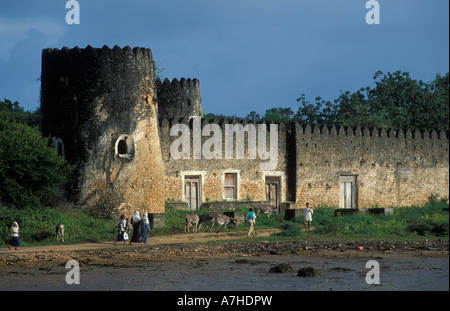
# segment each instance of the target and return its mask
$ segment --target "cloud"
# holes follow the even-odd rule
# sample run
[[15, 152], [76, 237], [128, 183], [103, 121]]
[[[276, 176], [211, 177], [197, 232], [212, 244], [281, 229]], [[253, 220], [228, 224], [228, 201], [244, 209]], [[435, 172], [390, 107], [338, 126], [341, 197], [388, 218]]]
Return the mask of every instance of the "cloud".
[[36, 18], [14, 19], [0, 16], [0, 61], [8, 61], [11, 56], [11, 52], [16, 44], [27, 37], [27, 33], [31, 30], [37, 30], [43, 33], [47, 38], [46, 44], [51, 45], [56, 43], [67, 31], [67, 25], [60, 22], [56, 22], [55, 20], [46, 18]]

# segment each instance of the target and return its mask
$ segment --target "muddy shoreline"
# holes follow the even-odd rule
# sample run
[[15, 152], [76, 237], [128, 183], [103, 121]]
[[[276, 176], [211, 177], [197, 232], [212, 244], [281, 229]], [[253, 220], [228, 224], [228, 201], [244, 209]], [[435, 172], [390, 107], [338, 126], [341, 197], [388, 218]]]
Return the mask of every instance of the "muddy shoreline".
[[346, 242], [323, 242], [311, 241], [272, 243], [262, 241], [236, 242], [228, 242], [217, 244], [197, 244], [187, 243], [147, 246], [121, 246], [88, 250], [56, 251], [52, 250], [20, 253], [12, 251], [0, 253], [0, 270], [7, 273], [18, 270], [45, 270], [54, 267], [62, 267], [70, 260], [76, 260], [83, 266], [116, 267], [130, 267], [150, 262], [181, 259], [219, 258], [224, 256], [235, 257], [258, 257], [270, 255], [304, 257], [337, 258], [382, 258], [388, 256], [448, 257], [449, 253], [449, 241], [424, 241], [396, 241]]

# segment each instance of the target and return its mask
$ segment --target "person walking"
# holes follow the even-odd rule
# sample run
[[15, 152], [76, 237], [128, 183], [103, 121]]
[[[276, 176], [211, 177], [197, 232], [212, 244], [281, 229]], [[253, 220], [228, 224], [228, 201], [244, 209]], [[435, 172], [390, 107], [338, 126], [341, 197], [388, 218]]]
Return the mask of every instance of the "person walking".
[[14, 246], [16, 251], [20, 245], [19, 234], [19, 226], [17, 222], [14, 222], [12, 227], [11, 230], [11, 239], [8, 245], [8, 249], [10, 250], [12, 245], [13, 246]]
[[256, 218], [256, 214], [254, 213], [252, 207], [251, 209], [250, 207], [249, 212], [246, 216], [246, 221], [248, 222], [249, 226], [249, 230], [247, 235], [249, 238], [252, 234], [252, 236], [256, 236], [256, 233], [254, 229], [254, 225]]
[[150, 227], [148, 216], [148, 213], [146, 212], [145, 211], [141, 220], [140, 227], [140, 243], [144, 243], [145, 245], [147, 244]]
[[123, 215], [122, 213], [121, 218], [115, 228], [118, 228], [118, 233], [115, 241], [114, 242], [114, 246], [116, 246], [118, 241], [123, 241], [123, 245], [125, 246], [126, 244], [126, 240], [128, 239], [126, 231], [128, 226], [127, 225], [127, 221], [124, 214]]
[[135, 211], [135, 212], [131, 220], [131, 224], [133, 227], [133, 233], [129, 243], [131, 246], [132, 242], [137, 243], [139, 243], [140, 239], [140, 235], [139, 232], [141, 220], [139, 211]]
[[305, 229], [305, 231], [311, 231], [311, 226], [313, 211], [312, 207], [310, 207], [310, 205], [307, 201], [306, 206], [306, 207], [304, 210]]

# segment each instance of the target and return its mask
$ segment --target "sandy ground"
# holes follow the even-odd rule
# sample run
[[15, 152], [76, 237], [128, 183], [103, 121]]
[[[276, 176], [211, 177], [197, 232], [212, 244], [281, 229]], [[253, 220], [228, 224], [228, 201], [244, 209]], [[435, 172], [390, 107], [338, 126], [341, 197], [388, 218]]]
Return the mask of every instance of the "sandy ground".
[[[236, 232], [228, 232], [224, 233], [204, 232], [185, 234], [168, 235], [155, 237], [150, 237], [147, 246], [151, 246], [168, 244], [191, 243], [198, 243], [212, 241], [239, 239], [245, 237], [246, 232], [242, 231]], [[53, 252], [59, 252], [76, 251], [97, 249], [118, 248], [123, 247], [123, 242], [117, 242], [117, 246], [114, 246], [114, 241], [109, 242], [101, 242], [77, 244], [67, 244], [61, 243], [60, 245], [25, 247], [21, 247], [17, 250], [5, 248], [0, 249], [0, 256], [7, 254], [15, 254], [17, 255], [22, 254], [46, 252], [52, 251]], [[267, 229], [263, 230], [258, 230], [258, 236], [261, 237], [268, 236], [272, 233], [281, 231], [278, 229]], [[135, 242], [133, 245], [137, 245]], [[127, 241], [127, 246], [129, 245]]]
[[[13, 271], [19, 269], [48, 269], [52, 267], [62, 267], [70, 260], [76, 260], [81, 264], [93, 266], [130, 267], [137, 264], [164, 260], [185, 258], [189, 259], [204, 258], [214, 258], [226, 256], [253, 257], [272, 255], [331, 258], [358, 258], [369, 257], [373, 258], [400, 255], [405, 256], [438, 257], [449, 257], [449, 241], [400, 241], [396, 242], [384, 241], [362, 242], [326, 242], [306, 241], [275, 243], [247, 238], [243, 242], [207, 243], [211, 241], [224, 241], [246, 237], [246, 231], [237, 232], [222, 232], [218, 234], [209, 232], [194, 234], [181, 234], [166, 236], [150, 237], [148, 245], [124, 246], [120, 243], [115, 247], [113, 242], [76, 244], [70, 245], [65, 244], [49, 246], [24, 247], [17, 250], [4, 248], [0, 250], [0, 269], [4, 272]], [[258, 230], [258, 237], [268, 236], [279, 229], [268, 229], [266, 230]]]

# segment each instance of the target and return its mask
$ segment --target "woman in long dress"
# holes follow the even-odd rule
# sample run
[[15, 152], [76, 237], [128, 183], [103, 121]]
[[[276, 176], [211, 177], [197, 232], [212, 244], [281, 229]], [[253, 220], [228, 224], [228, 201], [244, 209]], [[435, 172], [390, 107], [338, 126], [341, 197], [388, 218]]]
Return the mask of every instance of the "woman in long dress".
[[146, 212], [145, 211], [141, 220], [140, 235], [140, 242], [146, 244], [147, 244], [150, 227], [148, 216], [148, 213]]
[[133, 232], [132, 236], [130, 240], [130, 246], [132, 242], [137, 243], [139, 243], [140, 238], [139, 229], [141, 220], [140, 216], [139, 211], [136, 211], [133, 216], [131, 220], [131, 223], [133, 227]]
[[20, 245], [19, 234], [19, 227], [17, 222], [14, 222], [12, 227], [11, 230], [11, 239], [9, 244], [8, 245], [8, 249], [11, 249], [11, 246], [14, 246], [16, 251]]

